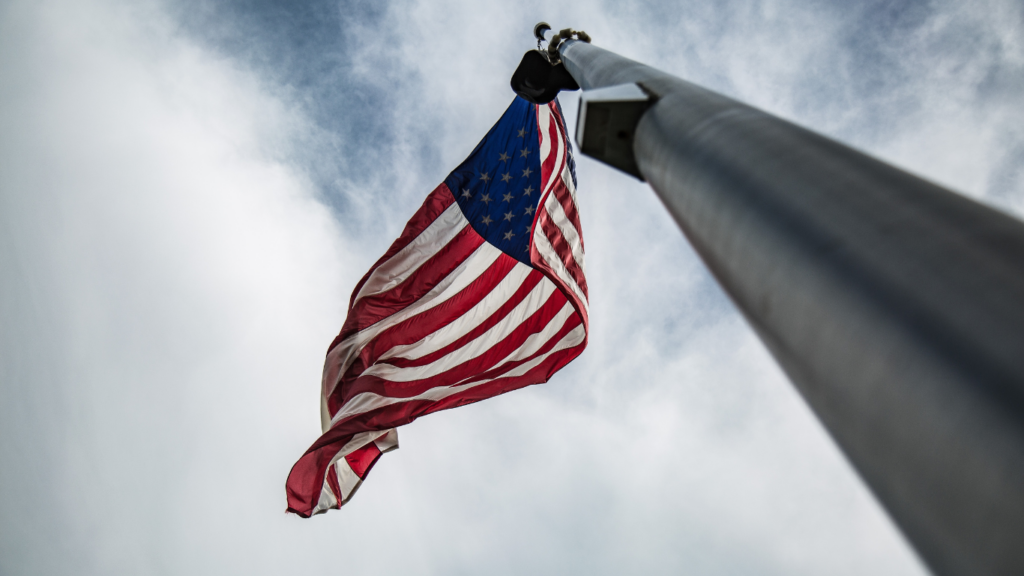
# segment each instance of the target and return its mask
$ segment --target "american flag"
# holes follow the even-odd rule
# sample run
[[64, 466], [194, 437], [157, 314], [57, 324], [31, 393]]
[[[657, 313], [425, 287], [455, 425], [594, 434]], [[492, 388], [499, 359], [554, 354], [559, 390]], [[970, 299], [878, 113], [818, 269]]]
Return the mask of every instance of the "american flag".
[[575, 191], [575, 168], [559, 102], [536, 105], [517, 97], [473, 152], [427, 198], [396, 241], [354, 288], [346, 323], [329, 348], [323, 373], [321, 411], [323, 434], [293, 467], [287, 481], [288, 511], [306, 517], [340, 507], [350, 499], [381, 455], [398, 447], [396, 427], [433, 412], [478, 401], [533, 384], [542, 383], [582, 352], [587, 343], [588, 302], [583, 243]]

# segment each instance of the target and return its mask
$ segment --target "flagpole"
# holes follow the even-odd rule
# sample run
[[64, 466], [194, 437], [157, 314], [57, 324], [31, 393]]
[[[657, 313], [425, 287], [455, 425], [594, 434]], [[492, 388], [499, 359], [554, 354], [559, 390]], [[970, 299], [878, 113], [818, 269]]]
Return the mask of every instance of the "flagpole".
[[[810, 131], [666, 73], [581, 41], [565, 40], [558, 48], [562, 63], [583, 90], [578, 138], [582, 151], [624, 169], [635, 163], [637, 176], [648, 181], [720, 284], [756, 331], [824, 425], [930, 568], [940, 575], [1024, 574], [1024, 226], [1017, 220]], [[615, 161], [615, 142], [627, 157]], [[633, 83], [637, 96], [622, 96]]]

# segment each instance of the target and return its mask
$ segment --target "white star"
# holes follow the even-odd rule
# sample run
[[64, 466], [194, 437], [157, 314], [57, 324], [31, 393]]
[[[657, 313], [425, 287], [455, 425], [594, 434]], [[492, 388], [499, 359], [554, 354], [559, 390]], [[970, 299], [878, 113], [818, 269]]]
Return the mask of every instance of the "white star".
[[485, 215], [481, 220], [481, 222], [485, 225], [489, 225], [493, 220], [488, 216], [490, 215]]
[[492, 200], [487, 192], [481, 196], [480, 201], [484, 202], [486, 204], [492, 201]]
[[465, 198], [471, 198], [472, 194], [471, 193], [468, 189], [463, 189], [461, 196]]
[[525, 128], [518, 130], [518, 137], [525, 137], [526, 130]]
[[534, 209], [533, 205], [528, 205], [526, 208], [526, 213], [527, 215], [531, 215], [534, 213]]
[[504, 220], [509, 221], [511, 220], [513, 216], [512, 212], [506, 212], [504, 216]]
[[506, 172], [501, 178], [501, 180], [507, 183], [508, 182], [512, 179], [510, 173]]
[[509, 231], [504, 235], [504, 239], [506, 240], [510, 240], [514, 235], [513, 232]]
[[479, 177], [481, 181], [485, 182], [489, 181], [491, 177], [486, 173], [482, 173]]
[[532, 186], [528, 186], [525, 190], [524, 188], [524, 195], [525, 195], [529, 196], [532, 192], [533, 191]]
[[507, 193], [503, 196], [503, 201], [508, 202], [510, 202], [513, 196], [511, 192]]
[[522, 176], [525, 177], [529, 177], [532, 172], [532, 171], [528, 166], [527, 168], [523, 170], [523, 172]]
[[507, 161], [511, 158], [510, 157], [507, 153], [502, 152], [499, 157], [499, 161], [503, 161], [501, 162]]
[[521, 156], [525, 158], [529, 156], [528, 155], [531, 151], [527, 148], [525, 148], [521, 150]]

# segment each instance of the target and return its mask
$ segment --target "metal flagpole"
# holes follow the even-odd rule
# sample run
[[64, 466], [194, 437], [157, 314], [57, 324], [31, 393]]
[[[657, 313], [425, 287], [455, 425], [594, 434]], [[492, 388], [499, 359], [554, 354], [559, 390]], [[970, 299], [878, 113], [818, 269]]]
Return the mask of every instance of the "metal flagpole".
[[578, 40], [563, 40], [556, 56], [583, 90], [577, 138], [582, 151], [648, 181], [716, 278], [770, 350], [821, 421], [932, 570], [941, 575], [1024, 574], [1024, 225], [1015, 219], [805, 129], [671, 75]]

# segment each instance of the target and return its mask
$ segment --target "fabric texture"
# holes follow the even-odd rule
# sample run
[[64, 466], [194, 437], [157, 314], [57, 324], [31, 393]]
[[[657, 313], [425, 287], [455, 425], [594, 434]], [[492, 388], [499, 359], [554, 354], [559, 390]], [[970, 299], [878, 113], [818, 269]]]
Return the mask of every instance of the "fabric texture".
[[532, 104], [518, 96], [473, 152], [426, 199], [397, 240], [357, 284], [352, 294], [347, 320], [329, 348], [323, 373], [321, 412], [323, 433], [293, 467], [286, 483], [288, 510], [306, 518], [347, 503], [382, 454], [398, 447], [397, 427], [433, 412], [478, 401], [546, 380], [585, 349], [588, 329], [588, 296], [584, 263], [584, 246], [576, 199], [574, 163], [559, 103]]

